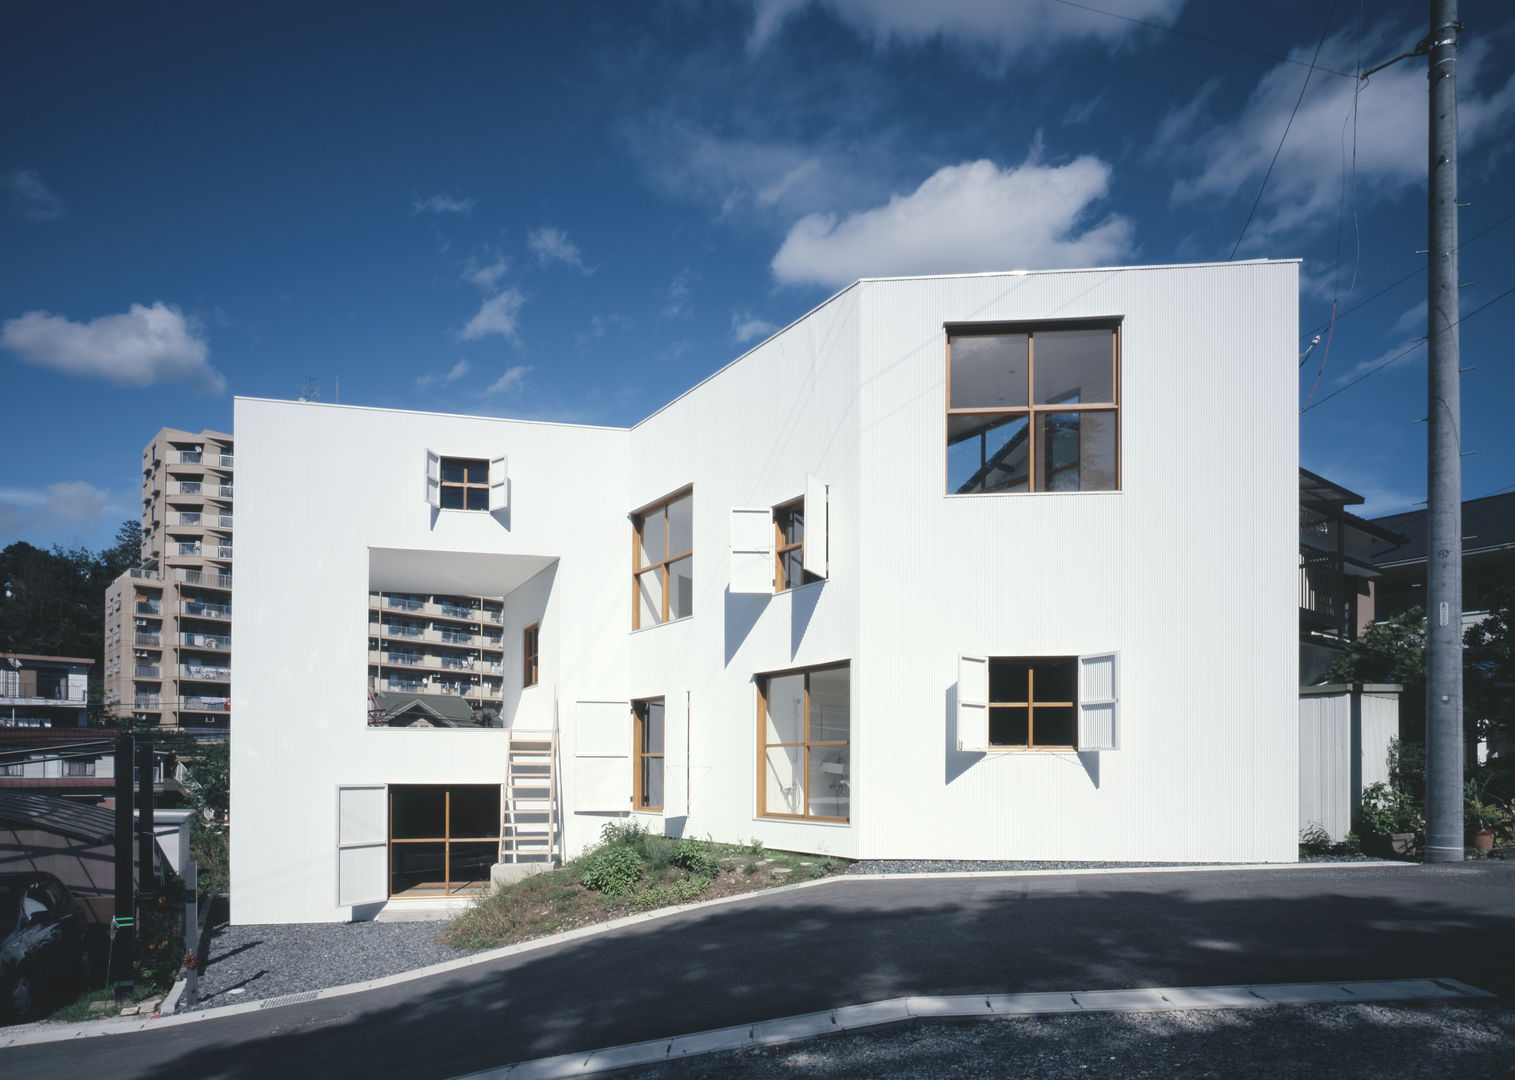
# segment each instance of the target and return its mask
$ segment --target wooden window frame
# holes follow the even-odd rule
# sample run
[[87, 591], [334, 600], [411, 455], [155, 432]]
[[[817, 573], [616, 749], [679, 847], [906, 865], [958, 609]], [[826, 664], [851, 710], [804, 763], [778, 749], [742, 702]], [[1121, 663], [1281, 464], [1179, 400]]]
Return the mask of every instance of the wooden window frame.
[[539, 623], [534, 622], [523, 629], [523, 687], [537, 686], [539, 675]]
[[[688, 559], [692, 562], [693, 548], [677, 553], [668, 551], [670, 539], [667, 517], [668, 507], [687, 497], [691, 499], [691, 546], [693, 541], [693, 485], [689, 485], [631, 513], [633, 571], [631, 585], [633, 631], [642, 629], [640, 582], [642, 575], [661, 571], [660, 618], [648, 626], [662, 625], [675, 620], [670, 619], [671, 598], [670, 594], [671, 576], [669, 571], [672, 564]], [[640, 564], [642, 545], [642, 529], [647, 519], [659, 513], [663, 518], [663, 557], [644, 565]]]
[[[757, 816], [763, 818], [845, 824], [850, 823], [850, 817], [843, 817], [811, 814], [809, 810], [812, 796], [810, 785], [811, 751], [817, 747], [846, 747], [850, 756], [852, 719], [850, 699], [851, 695], [850, 660], [839, 663], [761, 673], [755, 676], [757, 705], [756, 716], [756, 738], [757, 742], [756, 785]], [[842, 741], [834, 740], [818, 741], [811, 740], [810, 676], [815, 672], [847, 670], [849, 693], [848, 740]], [[766, 778], [767, 752], [772, 748], [803, 747], [801, 774], [804, 778], [806, 813], [796, 814], [768, 811], [766, 805]], [[796, 743], [770, 743], [765, 740], [768, 688], [769, 679], [804, 675], [803, 693], [804, 705], [803, 741]]]
[[[944, 490], [946, 494], [997, 495], [1047, 494], [1036, 487], [1038, 454], [1040, 450], [1039, 417], [1059, 413], [1107, 413], [1114, 417], [1114, 483], [1112, 488], [1090, 488], [1087, 492], [1122, 491], [1121, 358], [1122, 321], [1119, 317], [1054, 321], [981, 324], [950, 324], [946, 326], [945, 388], [946, 426], [956, 416], [983, 416], [1024, 417], [1027, 422], [1028, 449], [1026, 487], [1024, 491], [974, 492], [954, 492], [950, 485], [950, 464], [947, 457], [952, 444], [944, 440]], [[1035, 339], [1037, 332], [1110, 329], [1112, 337], [1112, 401], [1089, 404], [1037, 404], [1035, 400]], [[951, 346], [954, 338], [1007, 336], [1020, 334], [1027, 335], [1026, 406], [956, 407], [952, 405], [951, 371]]]
[[[774, 593], [780, 592], [826, 580], [811, 572], [803, 570], [805, 539], [793, 544], [786, 542], [784, 534], [785, 519], [798, 509], [804, 521], [805, 509], [805, 498], [803, 495], [773, 507], [774, 533]], [[789, 582], [785, 569], [784, 556], [796, 552], [802, 568], [800, 582]], [[808, 534], [808, 521], [804, 526]]]
[[[631, 705], [633, 728], [632, 753], [633, 775], [633, 793], [632, 806], [634, 810], [645, 812], [663, 812], [663, 804], [652, 805], [647, 802], [647, 794], [644, 779], [644, 769], [647, 763], [656, 760], [661, 768], [666, 756], [666, 740], [664, 744], [664, 751], [652, 753], [646, 749], [649, 726], [647, 707], [654, 704], [661, 706], [664, 741], [667, 735], [665, 698], [659, 697], [632, 700]], [[666, 776], [664, 791], [666, 797]]]
[[[439, 476], [438, 499], [440, 509], [460, 510], [489, 513], [490, 489], [490, 460], [485, 459], [448, 456], [440, 456], [439, 461]], [[463, 465], [465, 478], [462, 482], [445, 480], [446, 470], [449, 465]], [[441, 505], [443, 495], [450, 490], [455, 490], [461, 494], [462, 502], [459, 507], [448, 507]], [[482, 483], [467, 481], [468, 467], [482, 464], [484, 471], [484, 479]], [[484, 506], [480, 507], [469, 507], [469, 493], [476, 490], [482, 492]]]
[[[990, 718], [995, 707], [1018, 707], [1027, 709], [1027, 744], [988, 744], [988, 752], [1068, 752], [1077, 750], [1079, 710], [1078, 680], [1080, 656], [1050, 656], [1028, 657], [993, 656], [988, 658], [990, 669], [987, 675], [989, 690], [987, 705]], [[1074, 722], [1074, 742], [1070, 744], [1048, 744], [1038, 745], [1035, 741], [1035, 713], [1037, 708], [1071, 708]], [[1000, 701], [993, 698], [993, 665], [998, 662], [1019, 663], [1029, 665], [1026, 701]], [[1036, 697], [1035, 679], [1037, 666], [1047, 667], [1055, 664], [1066, 664], [1073, 681], [1074, 701], [1039, 701]], [[987, 730], [992, 731], [992, 718]]]
[[[389, 786], [387, 791], [388, 813], [387, 839], [390, 849], [386, 863], [386, 893], [391, 898], [473, 895], [483, 895], [489, 891], [488, 882], [483, 889], [467, 893], [454, 890], [451, 872], [451, 846], [455, 843], [499, 843], [499, 836], [471, 837], [456, 837], [451, 834], [451, 795], [456, 787], [490, 787], [499, 785], [445, 784], [397, 784]], [[443, 788], [443, 836], [395, 838], [394, 833], [394, 798], [397, 790], [416, 786], [439, 786]], [[420, 892], [409, 890], [403, 893], [394, 893], [394, 846], [408, 844], [438, 844], [443, 844], [443, 889], [439, 892]], [[503, 813], [504, 794], [501, 790], [499, 806]]]

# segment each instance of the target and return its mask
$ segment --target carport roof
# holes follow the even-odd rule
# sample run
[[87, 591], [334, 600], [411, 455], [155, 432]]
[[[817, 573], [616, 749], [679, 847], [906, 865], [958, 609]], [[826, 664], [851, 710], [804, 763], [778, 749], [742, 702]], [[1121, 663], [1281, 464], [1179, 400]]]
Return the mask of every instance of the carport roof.
[[114, 812], [52, 796], [9, 790], [0, 790], [0, 825], [13, 827], [42, 829], [85, 842], [106, 843], [113, 839], [115, 831]]

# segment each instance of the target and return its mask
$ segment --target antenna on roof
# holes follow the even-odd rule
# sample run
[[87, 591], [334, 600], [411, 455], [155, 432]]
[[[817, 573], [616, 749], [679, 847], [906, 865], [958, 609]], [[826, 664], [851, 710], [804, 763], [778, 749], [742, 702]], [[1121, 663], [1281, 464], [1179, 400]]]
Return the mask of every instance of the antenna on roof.
[[301, 402], [308, 402], [318, 400], [320, 395], [320, 391], [314, 380], [314, 376], [308, 376], [305, 385], [297, 390], [298, 397], [297, 400]]

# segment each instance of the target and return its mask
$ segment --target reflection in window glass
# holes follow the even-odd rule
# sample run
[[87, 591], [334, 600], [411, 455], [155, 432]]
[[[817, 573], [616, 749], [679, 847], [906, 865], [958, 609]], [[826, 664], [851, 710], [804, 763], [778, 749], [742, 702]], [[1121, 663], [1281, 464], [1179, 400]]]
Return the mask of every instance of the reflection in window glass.
[[773, 676], [767, 680], [766, 724], [764, 741], [768, 743], [800, 743], [804, 741], [804, 675]]
[[1113, 335], [1108, 328], [1065, 331], [1038, 331], [1035, 336], [1035, 404], [1042, 405], [1114, 403], [1114, 370]]
[[672, 556], [691, 551], [693, 546], [692, 539], [692, 495], [686, 495], [669, 503], [667, 509], [667, 531], [668, 535], [667, 554]]
[[1026, 334], [1002, 335], [967, 335], [954, 337], [951, 342], [951, 408], [1023, 407], [1028, 404], [1028, 338]]
[[958, 493], [1026, 491], [1028, 486], [1030, 470], [1028, 424], [1026, 416], [1019, 414], [960, 414], [948, 418], [948, 492]]
[[850, 667], [840, 666], [764, 677], [758, 680], [762, 749], [759, 783], [759, 815], [846, 821], [850, 813]]
[[664, 804], [664, 704], [661, 698], [633, 702], [634, 743], [635, 751], [633, 804], [638, 810], [661, 810]]
[[692, 549], [692, 493], [686, 493], [633, 516], [636, 566], [634, 570], [636, 593], [633, 620], [633, 630], [692, 615], [693, 602]]

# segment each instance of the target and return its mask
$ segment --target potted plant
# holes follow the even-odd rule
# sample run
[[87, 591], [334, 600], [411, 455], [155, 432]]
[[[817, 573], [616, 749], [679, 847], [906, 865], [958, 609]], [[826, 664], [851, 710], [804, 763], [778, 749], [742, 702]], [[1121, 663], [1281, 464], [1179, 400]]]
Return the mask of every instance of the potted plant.
[[1370, 848], [1374, 854], [1391, 857], [1406, 857], [1412, 853], [1418, 832], [1424, 827], [1420, 803], [1407, 791], [1397, 790], [1382, 782], [1374, 782], [1363, 789], [1361, 812], [1361, 825], [1371, 839]]

